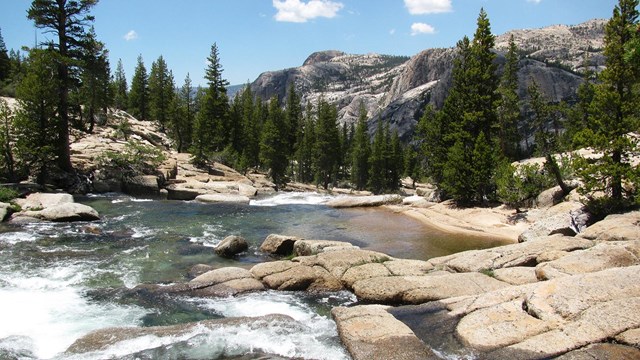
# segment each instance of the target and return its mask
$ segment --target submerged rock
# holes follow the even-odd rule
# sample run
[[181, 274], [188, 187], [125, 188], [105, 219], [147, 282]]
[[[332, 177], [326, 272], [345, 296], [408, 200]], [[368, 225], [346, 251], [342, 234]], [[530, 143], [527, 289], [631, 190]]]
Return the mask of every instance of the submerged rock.
[[250, 200], [249, 197], [243, 195], [223, 194], [206, 194], [204, 195], [199, 195], [195, 197], [196, 201], [207, 203], [236, 203], [249, 204]]
[[[300, 323], [288, 316], [279, 314], [271, 314], [258, 317], [244, 317], [216, 319], [169, 326], [107, 328], [94, 331], [76, 340], [65, 352], [68, 355], [100, 352], [127, 342], [131, 344], [133, 340], [145, 337], [150, 338], [174, 338], [173, 343], [182, 339], [186, 341], [216, 329], [228, 327], [245, 327], [251, 329], [267, 328], [273, 326], [302, 327]], [[130, 348], [131, 353], [147, 350], [147, 342], [139, 342], [139, 348], [134, 347]]]

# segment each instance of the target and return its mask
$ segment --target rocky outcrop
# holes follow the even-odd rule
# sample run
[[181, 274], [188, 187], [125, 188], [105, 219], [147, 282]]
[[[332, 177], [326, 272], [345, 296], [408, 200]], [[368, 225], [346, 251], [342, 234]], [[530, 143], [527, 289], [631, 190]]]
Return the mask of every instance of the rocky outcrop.
[[524, 242], [531, 241], [551, 235], [558, 234], [569, 236], [574, 236], [582, 230], [585, 226], [584, 222], [588, 222], [589, 217], [583, 204], [569, 201], [570, 202], [563, 202], [544, 210], [537, 215], [534, 222], [530, 228], [521, 234], [518, 239], [519, 242]]
[[247, 250], [249, 246], [247, 242], [243, 237], [237, 236], [228, 236], [219, 243], [213, 250], [220, 256], [230, 258]]

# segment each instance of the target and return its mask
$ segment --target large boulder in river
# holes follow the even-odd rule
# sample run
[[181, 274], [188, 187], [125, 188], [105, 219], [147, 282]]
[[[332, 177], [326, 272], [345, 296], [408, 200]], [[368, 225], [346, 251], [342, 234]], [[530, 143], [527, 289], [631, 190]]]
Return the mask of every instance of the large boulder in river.
[[249, 246], [247, 242], [243, 237], [237, 236], [229, 236], [224, 239], [215, 247], [214, 251], [220, 256], [229, 258], [247, 250]]
[[65, 204], [74, 203], [74, 199], [71, 194], [63, 193], [32, 193], [24, 199], [16, 199], [16, 203], [24, 210], [41, 210], [41, 209]]
[[386, 205], [394, 205], [401, 204], [403, 199], [400, 195], [375, 195], [373, 196], [345, 196], [334, 199], [327, 202], [326, 205], [331, 207], [338, 208], [370, 207], [376, 207]]
[[88, 221], [99, 220], [100, 218], [98, 212], [89, 206], [77, 203], [66, 203], [64, 204], [58, 205], [35, 211], [34, 210], [24, 211], [16, 214], [12, 221], [20, 222], [22, 217], [41, 220], [59, 222]]
[[[189, 340], [204, 336], [208, 336], [215, 331], [223, 332], [225, 328], [242, 329], [278, 328], [301, 329], [305, 326], [288, 316], [279, 314], [271, 314], [263, 316], [215, 319], [167, 326], [106, 328], [94, 331], [76, 340], [66, 351], [65, 355], [91, 354], [91, 357], [108, 358], [119, 357], [130, 358], [138, 358], [137, 354], [149, 349], [148, 339], [160, 339], [164, 338], [185, 339], [180, 342], [176, 341], [169, 344], [157, 344], [161, 352], [151, 353], [151, 356], [140, 356], [144, 358], [154, 358], [159, 354], [174, 354], [169, 358], [202, 358], [202, 353], [194, 354], [190, 352]], [[209, 352], [205, 358], [220, 358], [225, 356], [224, 346], [220, 347], [210, 347]], [[118, 349], [117, 353], [109, 352], [109, 349]], [[277, 357], [267, 357], [271, 359], [280, 359]]]
[[387, 311], [387, 307], [378, 305], [354, 306], [333, 308], [331, 313], [337, 324], [338, 330], [342, 341], [351, 355], [356, 360], [383, 359], [395, 360], [418, 360], [439, 359], [414, 333], [411, 329], [397, 319]]
[[207, 203], [230, 203], [249, 204], [250, 200], [249, 197], [243, 195], [229, 194], [205, 194], [196, 196], [195, 200], [200, 202]]

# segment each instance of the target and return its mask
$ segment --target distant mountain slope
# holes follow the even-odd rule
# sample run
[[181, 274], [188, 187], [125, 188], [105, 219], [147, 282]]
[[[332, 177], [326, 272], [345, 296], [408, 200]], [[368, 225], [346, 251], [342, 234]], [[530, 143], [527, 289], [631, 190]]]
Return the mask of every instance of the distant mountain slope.
[[[303, 102], [316, 103], [320, 96], [337, 105], [341, 124], [356, 121], [360, 102], [364, 103], [370, 118], [370, 131], [374, 130], [379, 120], [388, 121], [392, 129], [397, 129], [404, 140], [410, 139], [426, 105], [430, 103], [439, 108], [444, 103], [450, 84], [455, 48], [428, 49], [410, 58], [375, 54], [353, 55], [333, 50], [314, 53], [299, 67], [262, 73], [251, 85], [252, 91], [265, 100], [276, 94], [284, 100], [289, 83], [293, 82], [296, 88], [302, 95]], [[524, 55], [520, 63], [520, 91], [523, 96], [531, 81], [535, 80], [545, 94], [554, 101], [572, 101], [577, 88], [582, 81], [579, 73], [586, 63], [591, 69], [601, 69], [604, 63], [602, 52], [605, 20], [591, 20], [575, 26], [556, 25], [540, 29], [510, 31], [496, 38], [497, 63], [504, 64], [504, 56], [511, 34]]]

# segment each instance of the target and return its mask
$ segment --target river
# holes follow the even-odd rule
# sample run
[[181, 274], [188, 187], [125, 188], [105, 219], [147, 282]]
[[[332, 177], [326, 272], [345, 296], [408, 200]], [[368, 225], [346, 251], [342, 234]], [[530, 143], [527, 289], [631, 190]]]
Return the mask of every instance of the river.
[[[313, 239], [344, 240], [367, 249], [381, 251], [395, 257], [426, 259], [468, 249], [500, 245], [473, 238], [459, 239], [436, 231], [409, 217], [381, 209], [337, 210], [321, 205], [329, 196], [317, 194], [286, 193], [253, 202], [249, 205], [219, 204], [141, 199], [119, 194], [111, 194], [82, 197], [76, 200], [98, 209], [102, 220], [91, 223], [36, 223], [18, 226], [4, 223], [0, 225], [0, 359], [149, 359], [159, 357], [173, 359], [185, 358], [194, 359], [257, 358], [266, 353], [285, 357], [311, 359], [349, 359], [348, 355], [340, 343], [335, 325], [328, 314], [332, 306], [356, 304], [356, 298], [350, 293], [313, 294], [271, 291], [220, 299], [204, 299], [177, 297], [156, 304], [128, 295], [125, 290], [142, 283], [163, 284], [188, 281], [187, 273], [194, 264], [249, 267], [256, 263], [271, 260], [257, 249], [268, 234], [277, 233]], [[302, 323], [303, 327], [272, 326], [258, 329], [230, 326], [216, 332], [203, 330], [185, 337], [146, 337], [80, 355], [65, 354], [65, 350], [77, 339], [94, 330], [112, 327], [141, 327], [179, 324], [207, 319], [265, 315], [273, 313], [285, 314]], [[236, 259], [222, 259], [213, 253], [212, 247], [228, 235], [241, 235], [250, 242], [250, 250]]]

